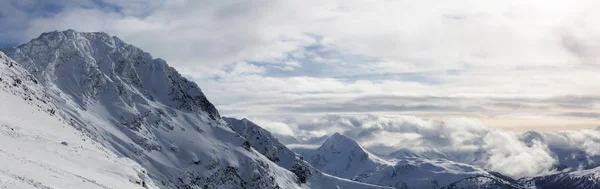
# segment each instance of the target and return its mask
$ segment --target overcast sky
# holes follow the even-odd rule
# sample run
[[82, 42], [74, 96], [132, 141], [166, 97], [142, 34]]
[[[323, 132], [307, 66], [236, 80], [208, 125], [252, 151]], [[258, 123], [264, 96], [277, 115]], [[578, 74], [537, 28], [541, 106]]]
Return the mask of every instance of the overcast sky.
[[154, 0], [54, 0], [2, 0], [0, 4], [0, 46], [6, 47], [24, 43], [46, 31], [73, 29], [80, 31], [104, 31], [165, 60], [187, 77], [196, 81], [224, 116], [248, 117], [281, 134], [293, 135], [297, 133], [330, 134], [333, 130], [322, 127], [299, 131], [302, 120], [317, 120], [330, 116], [358, 116], [369, 115], [387, 117], [406, 115], [441, 121], [458, 118], [466, 118], [490, 127], [518, 130], [555, 130], [592, 128], [600, 125], [600, 13], [600, 0], [563, 1], [553, 0], [459, 0], [452, 1], [432, 0], [408, 1], [378, 0], [316, 0], [286, 1], [254, 0], [250, 1]]
[[311, 143], [321, 141], [323, 136], [338, 132], [357, 140], [370, 151], [381, 154], [404, 148], [419, 152], [431, 150], [450, 153], [466, 158], [483, 151], [488, 155], [476, 165], [517, 178], [549, 173], [558, 162], [551, 149], [573, 149], [599, 156], [600, 136], [600, 21], [600, 0], [561, 1], [555, 0], [421, 0], [417, 1], [367, 0], [253, 0], [249, 1], [157, 0], [0, 0], [0, 47], [20, 45], [46, 31], [73, 29], [86, 32], [104, 31], [165, 60], [185, 76], [197, 82], [222, 115], [249, 118], [272, 132], [286, 143]]

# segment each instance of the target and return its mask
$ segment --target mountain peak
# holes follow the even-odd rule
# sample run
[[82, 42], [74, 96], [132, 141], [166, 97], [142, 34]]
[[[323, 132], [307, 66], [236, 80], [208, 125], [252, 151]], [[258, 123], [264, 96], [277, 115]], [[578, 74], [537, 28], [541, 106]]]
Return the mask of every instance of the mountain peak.
[[117, 48], [119, 46], [126, 46], [128, 45], [118, 38], [110, 35], [104, 32], [79, 32], [70, 28], [69, 30], [61, 31], [56, 30], [54, 31], [42, 33], [38, 38], [32, 39], [29, 43], [19, 46], [20, 47], [29, 44], [33, 44], [42, 46], [45, 45], [55, 48], [62, 46], [76, 45], [80, 47], [86, 46], [85, 42], [101, 42], [109, 45], [113, 48]]
[[338, 148], [334, 146], [337, 146], [347, 148], [362, 148], [356, 141], [338, 132], [337, 132], [333, 134], [323, 143], [322, 147], [333, 148]]
[[79, 36], [99, 36], [107, 38], [117, 38], [113, 36], [111, 36], [105, 32], [80, 32], [73, 29], [69, 29], [62, 31], [56, 30], [42, 33], [38, 38], [32, 39], [34, 40], [39, 39], [43, 39], [46, 37], [55, 37], [61, 35], [62, 35], [67, 38], [76, 38]]
[[336, 137], [334, 138], [343, 137], [347, 137], [343, 135], [338, 132], [335, 132], [335, 133], [330, 136], [332, 137]]
[[336, 141], [350, 141], [355, 142], [354, 140], [344, 135], [339, 133], [340, 132], [337, 132], [333, 134], [328, 138]]
[[214, 105], [210, 103], [197, 85], [183, 77], [163, 60], [154, 58], [148, 53], [115, 37], [103, 32], [80, 32], [73, 30], [55, 31], [45, 33], [27, 43], [17, 47], [2, 50], [10, 57], [19, 63], [45, 85], [52, 89], [56, 89], [72, 98], [82, 109], [100, 100], [115, 99], [117, 104], [125, 104], [134, 109], [137, 103], [146, 104], [153, 102], [158, 102], [172, 108], [199, 113], [206, 113], [212, 120], [218, 120], [220, 116]]
[[323, 172], [349, 179], [353, 179], [354, 176], [371, 173], [380, 167], [388, 165], [389, 163], [368, 152], [360, 146], [357, 142], [350, 138], [339, 133], [334, 133], [315, 151], [310, 160], [311, 164]]

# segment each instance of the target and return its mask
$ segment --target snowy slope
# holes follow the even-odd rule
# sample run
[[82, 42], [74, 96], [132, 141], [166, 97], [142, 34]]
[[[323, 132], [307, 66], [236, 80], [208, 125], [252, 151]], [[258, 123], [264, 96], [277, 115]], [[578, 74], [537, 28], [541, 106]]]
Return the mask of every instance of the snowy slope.
[[239, 120], [239, 119], [223, 117], [223, 120], [230, 124], [235, 132], [243, 136], [250, 144], [250, 145], [260, 153], [283, 168], [290, 169], [298, 164], [298, 159], [295, 154], [284, 145], [279, 142], [271, 133], [252, 122], [246, 119]]
[[381, 185], [390, 186], [397, 188], [451, 188], [455, 187], [462, 188], [521, 188], [518, 184], [504, 179], [479, 168], [466, 164], [458, 163], [442, 159], [437, 159], [433, 160], [429, 159], [414, 157], [407, 157], [400, 160], [392, 167], [387, 167], [372, 174], [356, 178], [355, 180], [368, 183], [377, 183]]
[[520, 179], [519, 181], [525, 185], [532, 189], [561, 189], [565, 188], [580, 189], [595, 189], [600, 188], [600, 167], [593, 169], [563, 173], [556, 174], [531, 178]]
[[4, 144], [0, 150], [0, 188], [9, 188], [13, 189], [24, 188], [143, 188], [142, 184], [148, 188], [157, 188], [147, 176], [144, 169], [137, 163], [127, 158], [118, 156], [110, 151], [81, 132], [70, 126], [56, 116], [54, 108], [44, 96], [42, 86], [38, 85], [36, 80], [17, 64], [0, 52], [0, 103], [0, 144]]
[[287, 169], [280, 166], [251, 147], [244, 137], [233, 131], [230, 125], [224, 122], [216, 109], [207, 99], [196, 84], [184, 78], [174, 69], [168, 66], [164, 60], [154, 58], [149, 54], [116, 38], [100, 32], [94, 33], [86, 33], [69, 30], [44, 33], [39, 37], [22, 46], [2, 50], [31, 73], [33, 77], [43, 88], [43, 93], [55, 107], [55, 114], [69, 124], [118, 155], [130, 158], [144, 167], [148, 175], [159, 188], [332, 188], [340, 186], [355, 188], [363, 188], [367, 185], [327, 176], [316, 175], [306, 183], [301, 183], [296, 175]]

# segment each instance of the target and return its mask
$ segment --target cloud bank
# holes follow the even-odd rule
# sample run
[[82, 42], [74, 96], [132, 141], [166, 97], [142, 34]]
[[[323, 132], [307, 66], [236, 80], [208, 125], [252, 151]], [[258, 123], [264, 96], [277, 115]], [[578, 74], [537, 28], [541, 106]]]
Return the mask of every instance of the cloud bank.
[[[592, 120], [598, 121], [598, 105], [563, 106], [557, 111], [554, 106], [559, 102], [538, 102], [544, 100], [570, 97], [597, 98], [600, 93], [599, 66], [595, 53], [598, 48], [600, 25], [596, 21], [600, 5], [597, 1], [587, 0], [573, 2], [529, 0], [525, 1], [463, 0], [449, 2], [431, 1], [340, 1], [336, 0], [314, 1], [216, 1], [160, 0], [138, 1], [90, 0], [78, 1], [8, 0], [0, 3], [0, 45], [5, 46], [17, 45], [50, 30], [105, 31], [166, 60], [185, 75], [195, 80], [224, 114], [232, 116], [352, 112], [403, 112], [429, 114], [440, 113], [470, 117], [475, 112], [485, 112], [483, 116], [505, 115], [516, 109], [517, 116], [550, 117], [568, 122], [575, 117], [585, 121], [570, 122], [578, 127], [590, 127]], [[516, 99], [499, 103], [495, 98]], [[516, 125], [532, 128], [539, 125]]]
[[[367, 149], [375, 153], [384, 155], [398, 150], [405, 149], [433, 158], [444, 158], [460, 162], [471, 164], [517, 178], [542, 175], [561, 171], [561, 166], [570, 166], [571, 170], [581, 168], [591, 162], [582, 161], [573, 164], [572, 159], [576, 154], [578, 158], [600, 159], [600, 151], [597, 147], [600, 143], [600, 128], [574, 131], [544, 132], [529, 131], [525, 132], [510, 131], [486, 127], [479, 122], [465, 118], [453, 118], [441, 121], [428, 119], [412, 116], [386, 116], [369, 114], [365, 115], [330, 115], [304, 119], [286, 124], [289, 129], [293, 130], [294, 136], [301, 139], [317, 138], [323, 134], [328, 135], [339, 132], [356, 140]], [[311, 144], [310, 140], [304, 140], [304, 144]], [[596, 165], [594, 161], [591, 165]]]

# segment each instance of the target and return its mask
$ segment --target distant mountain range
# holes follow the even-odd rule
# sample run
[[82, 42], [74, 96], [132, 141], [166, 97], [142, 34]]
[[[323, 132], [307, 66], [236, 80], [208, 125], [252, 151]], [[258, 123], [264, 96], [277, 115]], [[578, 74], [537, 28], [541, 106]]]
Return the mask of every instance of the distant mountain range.
[[326, 173], [337, 176], [357, 181], [402, 189], [407, 188], [520, 188], [534, 189], [577, 188], [587, 189], [600, 188], [600, 168], [528, 178], [523, 178], [517, 180], [499, 173], [479, 168], [475, 166], [445, 159], [449, 156], [439, 153], [418, 154], [406, 149], [396, 151], [383, 158], [368, 152], [355, 141], [336, 132], [328, 138], [321, 146], [315, 149], [305, 148], [293, 148], [292, 151], [303, 154], [310, 164]]

